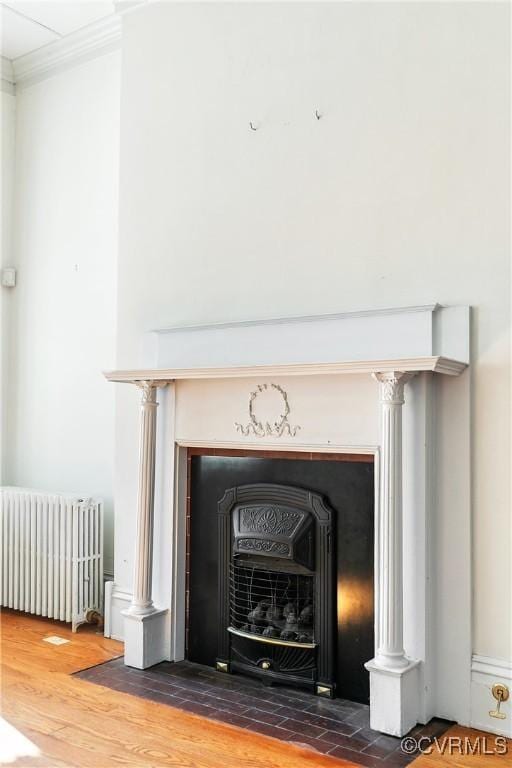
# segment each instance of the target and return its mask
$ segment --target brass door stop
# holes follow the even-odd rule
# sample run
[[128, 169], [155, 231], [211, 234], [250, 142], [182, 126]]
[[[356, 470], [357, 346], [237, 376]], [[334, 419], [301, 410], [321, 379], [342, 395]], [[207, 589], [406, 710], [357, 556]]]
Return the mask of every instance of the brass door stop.
[[509, 698], [509, 690], [507, 686], [500, 683], [496, 683], [492, 688], [492, 694], [498, 703], [497, 708], [494, 710], [489, 711], [489, 715], [494, 718], [501, 719], [506, 719], [506, 715], [500, 711], [501, 703], [506, 702]]

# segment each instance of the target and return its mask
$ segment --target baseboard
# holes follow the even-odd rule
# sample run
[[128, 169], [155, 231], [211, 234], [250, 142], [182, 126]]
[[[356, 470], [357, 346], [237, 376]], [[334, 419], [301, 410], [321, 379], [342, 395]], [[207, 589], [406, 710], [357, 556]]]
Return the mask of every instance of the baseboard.
[[112, 580], [105, 583], [105, 613], [104, 636], [124, 642], [124, 618], [121, 611], [126, 610], [132, 599], [132, 595], [116, 586]]
[[500, 711], [505, 715], [507, 719], [496, 719], [488, 713], [497, 709], [497, 703], [492, 694], [491, 689], [496, 682], [506, 685], [512, 691], [512, 662], [474, 654], [472, 658], [471, 677], [471, 727], [512, 738], [512, 703], [511, 699], [501, 705]]

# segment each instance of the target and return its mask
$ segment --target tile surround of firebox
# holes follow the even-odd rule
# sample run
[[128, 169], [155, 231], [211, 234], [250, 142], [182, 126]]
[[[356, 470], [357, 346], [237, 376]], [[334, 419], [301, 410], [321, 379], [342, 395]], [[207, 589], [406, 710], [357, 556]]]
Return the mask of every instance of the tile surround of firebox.
[[[469, 308], [432, 305], [313, 318], [296, 318], [187, 329], [172, 329], [157, 333], [141, 352], [143, 367], [107, 373], [108, 380], [134, 384], [142, 393], [138, 454], [135, 406], [117, 441], [118, 489], [115, 506], [123, 516], [116, 528], [116, 573], [107, 604], [107, 631], [125, 640], [126, 665], [143, 669], [165, 660], [181, 661], [185, 655], [186, 450], [193, 447], [333, 453], [372, 454], [375, 460], [375, 588], [376, 638], [373, 658], [367, 661], [371, 684], [370, 716], [373, 728], [395, 736], [441, 712], [461, 723], [469, 722], [471, 636], [469, 515], [470, 376], [464, 372], [469, 362]], [[458, 549], [446, 552], [446, 533], [456, 530]], [[264, 401], [270, 394], [282, 404], [265, 411]]]

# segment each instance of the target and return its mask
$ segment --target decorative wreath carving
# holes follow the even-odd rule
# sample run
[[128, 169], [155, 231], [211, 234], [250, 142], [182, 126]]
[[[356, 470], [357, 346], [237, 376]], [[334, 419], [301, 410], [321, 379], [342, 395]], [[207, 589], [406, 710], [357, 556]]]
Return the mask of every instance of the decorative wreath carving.
[[[268, 383], [258, 385], [255, 391], [251, 392], [249, 400], [249, 414], [250, 420], [248, 424], [244, 425], [237, 422], [235, 424], [237, 431], [245, 436], [249, 436], [251, 433], [259, 437], [272, 436], [281, 437], [285, 435], [292, 437], [296, 436], [297, 431], [301, 429], [299, 425], [294, 426], [290, 425], [288, 418], [290, 411], [287, 393], [280, 385], [272, 383]], [[272, 424], [268, 421], [264, 421], [257, 416], [255, 409], [256, 402], [259, 395], [264, 392], [270, 390], [274, 390], [282, 397], [282, 411], [277, 419]]]

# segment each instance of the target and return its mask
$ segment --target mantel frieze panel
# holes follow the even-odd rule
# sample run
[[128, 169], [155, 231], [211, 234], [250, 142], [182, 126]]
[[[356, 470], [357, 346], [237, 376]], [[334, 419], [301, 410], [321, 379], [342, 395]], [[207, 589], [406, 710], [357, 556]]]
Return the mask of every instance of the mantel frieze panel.
[[270, 379], [261, 383], [276, 384], [286, 393], [286, 403], [278, 389], [266, 387], [252, 402], [252, 411], [248, 408], [253, 393], [258, 391], [259, 382], [253, 379], [211, 380], [187, 380], [176, 383], [176, 438], [185, 444], [198, 441], [214, 444], [221, 442], [246, 447], [277, 446], [294, 450], [301, 444], [318, 445], [317, 451], [330, 444], [360, 446], [377, 445], [379, 438], [375, 384], [369, 375], [347, 377], [328, 376], [315, 379], [304, 377]]

